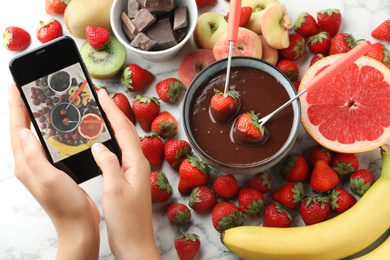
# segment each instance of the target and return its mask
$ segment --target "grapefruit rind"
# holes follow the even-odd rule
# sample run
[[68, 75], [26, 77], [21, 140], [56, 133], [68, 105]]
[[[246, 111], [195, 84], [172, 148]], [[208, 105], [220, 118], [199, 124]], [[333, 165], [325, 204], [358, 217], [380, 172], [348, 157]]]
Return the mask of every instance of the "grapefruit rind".
[[[380, 62], [367, 56], [362, 56], [349, 67], [350, 73], [342, 72], [330, 81], [311, 93], [307, 93], [300, 98], [301, 108], [302, 109], [301, 122], [308, 134], [323, 147], [336, 152], [349, 153], [356, 153], [374, 150], [379, 147], [390, 139], [390, 97], [390, 70]], [[302, 79], [298, 92], [304, 91], [306, 85], [316, 74], [320, 70], [324, 67], [333, 63], [344, 54], [338, 54], [329, 56], [318, 61], [309, 68]], [[375, 84], [369, 81], [364, 82], [364, 79], [359, 78], [360, 91], [355, 91], [358, 87], [352, 83], [346, 86], [345, 82], [339, 79], [345, 79], [345, 81], [356, 82], [359, 73], [351, 75], [347, 77], [356, 67], [360, 73], [365, 65], [369, 69], [374, 68], [383, 74], [383, 80], [379, 79]], [[346, 87], [349, 91], [343, 93]], [[335, 106], [335, 103], [340, 104], [340, 106]], [[366, 138], [371, 135], [373, 138]], [[366, 102], [368, 98], [370, 102]]]
[[[89, 114], [85, 114], [81, 119], [80, 125], [78, 127], [78, 131], [80, 135], [87, 139], [94, 139], [98, 137], [102, 132], [104, 127], [103, 123], [87, 123], [83, 122], [83, 120], [88, 118], [89, 120], [89, 117], [93, 117], [93, 119], [97, 120], [101, 120], [101, 117], [93, 113], [87, 113]], [[94, 132], [93, 134], [89, 133], [86, 133], [87, 128], [89, 128]]]

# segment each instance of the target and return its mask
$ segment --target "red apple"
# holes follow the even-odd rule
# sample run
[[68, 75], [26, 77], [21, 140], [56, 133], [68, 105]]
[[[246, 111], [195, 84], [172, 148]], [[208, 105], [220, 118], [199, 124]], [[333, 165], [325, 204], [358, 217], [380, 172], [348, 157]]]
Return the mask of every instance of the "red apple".
[[198, 17], [196, 26], [194, 32], [194, 39], [196, 44], [199, 49], [208, 49], [212, 50], [215, 43], [221, 35], [228, 31], [228, 24], [224, 16], [224, 15], [218, 13], [212, 12], [206, 12]]

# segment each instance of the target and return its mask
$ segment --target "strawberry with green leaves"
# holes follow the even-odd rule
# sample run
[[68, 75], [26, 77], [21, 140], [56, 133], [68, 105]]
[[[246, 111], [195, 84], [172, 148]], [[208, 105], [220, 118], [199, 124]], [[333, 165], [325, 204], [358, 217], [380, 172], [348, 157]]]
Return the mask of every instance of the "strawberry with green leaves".
[[214, 227], [218, 232], [222, 232], [230, 228], [241, 226], [243, 225], [243, 215], [240, 209], [234, 204], [230, 202], [226, 201], [222, 202], [220, 202], [216, 204], [213, 208], [212, 213], [212, 222]]
[[192, 154], [192, 150], [190, 145], [187, 141], [183, 140], [167, 140], [164, 144], [164, 156], [167, 162], [174, 168], [178, 168], [183, 160], [187, 158], [188, 156]]
[[289, 36], [289, 45], [287, 48], [281, 49], [280, 48], [279, 52], [283, 58], [288, 60], [295, 61], [299, 59], [305, 52], [306, 46], [305, 40], [303, 36], [297, 33], [290, 33]]
[[199, 9], [203, 7], [211, 5], [217, 2], [217, 0], [195, 0], [196, 4], [197, 4], [197, 8]]
[[106, 29], [102, 27], [90, 25], [86, 27], [85, 32], [88, 43], [90, 44], [92, 48], [99, 50], [99, 49], [103, 49], [106, 45], [110, 38], [110, 32]]
[[319, 33], [319, 28], [316, 21], [315, 21], [314, 17], [306, 12], [301, 12], [298, 17], [294, 24], [294, 30], [301, 35], [307, 37], [314, 35], [318, 33]]
[[119, 109], [120, 109], [133, 124], [136, 124], [136, 119], [133, 110], [132, 110], [130, 102], [126, 96], [122, 93], [117, 92], [114, 92], [110, 93], [110, 96]]
[[8, 26], [3, 33], [3, 44], [8, 50], [15, 51], [20, 51], [25, 49], [30, 45], [31, 41], [31, 37], [29, 33], [23, 29], [19, 27], [13, 26]]
[[134, 114], [142, 129], [147, 132], [151, 130], [151, 126], [152, 122], [155, 118], [160, 112], [160, 104], [157, 98], [153, 97], [148, 97], [139, 95], [135, 95], [132, 107]]
[[272, 193], [272, 199], [282, 204], [288, 208], [292, 209], [296, 208], [302, 199], [304, 195], [304, 188], [302, 182], [289, 182], [280, 188], [276, 190]]
[[[248, 6], [242, 6], [241, 9], [239, 21], [239, 27], [245, 27], [249, 21], [253, 11], [252, 7]], [[226, 16], [226, 19], [229, 20], [229, 11]]]
[[352, 173], [358, 170], [359, 166], [359, 162], [358, 159], [355, 154], [351, 153], [352, 154], [344, 153], [338, 153], [332, 158], [331, 165], [332, 169], [334, 170], [341, 176], [347, 175]]
[[308, 165], [305, 159], [300, 155], [296, 153], [290, 153], [285, 159], [282, 164], [281, 173], [283, 178], [288, 181], [293, 181], [295, 182], [304, 181], [308, 180], [310, 172], [309, 169]]
[[210, 109], [215, 120], [215, 121], [223, 123], [224, 122], [228, 122], [233, 116], [237, 114], [240, 105], [239, 102], [238, 96], [236, 95], [236, 91], [235, 89], [231, 90], [227, 93], [223, 93], [217, 89], [213, 89], [215, 93], [211, 99], [210, 104]]
[[356, 40], [355, 39], [352, 34], [346, 33], [338, 33], [332, 40], [329, 52], [329, 56], [330, 55], [342, 53], [346, 53], [352, 49], [356, 46], [358, 42], [362, 41], [362, 39]]
[[317, 54], [313, 56], [310, 62], [309, 68], [310, 67], [316, 62], [321, 59], [325, 57], [323, 54]]
[[390, 20], [386, 20], [383, 22], [372, 31], [371, 36], [379, 40], [386, 41], [390, 42]]
[[240, 210], [245, 214], [249, 216], [260, 216], [260, 212], [261, 212], [265, 204], [265, 199], [263, 194], [257, 190], [250, 188], [244, 187], [239, 190], [238, 197], [238, 202]]
[[317, 23], [319, 27], [320, 31], [329, 33], [331, 38], [332, 38], [338, 33], [341, 23], [342, 19], [342, 16], [339, 9], [325, 9], [318, 12], [317, 13]]
[[271, 203], [265, 210], [263, 222], [263, 226], [266, 227], [288, 227], [291, 225], [292, 221], [293, 214], [278, 203]]
[[169, 221], [173, 224], [177, 226], [185, 226], [188, 224], [191, 217], [191, 212], [189, 208], [185, 205], [181, 203], [172, 203], [168, 205], [167, 210], [167, 214]]
[[314, 166], [310, 180], [310, 184], [314, 192], [328, 192], [339, 184], [339, 177], [338, 175], [325, 161], [321, 160], [317, 160]]
[[166, 139], [166, 138], [170, 138], [174, 137], [177, 133], [178, 129], [178, 124], [176, 119], [167, 111], [163, 111], [154, 118], [151, 124], [151, 128], [153, 132], [154, 133]]
[[363, 196], [368, 189], [372, 186], [374, 182], [374, 178], [371, 172], [365, 169], [361, 169], [351, 174], [350, 179], [350, 187], [353, 192], [359, 196]]
[[234, 175], [230, 174], [225, 174], [227, 175], [221, 175], [216, 178], [213, 183], [213, 189], [216, 194], [220, 197], [226, 199], [232, 198], [236, 196], [238, 194], [239, 190], [239, 185], [237, 180]]
[[69, 4], [70, 0], [45, 0], [45, 11], [47, 14], [54, 15], [63, 15], [68, 4]]
[[332, 191], [328, 196], [331, 207], [336, 213], [342, 213], [344, 212], [353, 206], [357, 202], [356, 198], [349, 193], [345, 190], [341, 188], [336, 188], [332, 190]]
[[178, 79], [174, 78], [168, 78], [161, 81], [156, 84], [156, 90], [158, 95], [161, 100], [167, 103], [175, 103], [179, 98], [183, 89], [183, 85]]
[[185, 159], [184, 159], [179, 168], [179, 173], [180, 177], [179, 180], [178, 189], [181, 194], [186, 194], [191, 191], [194, 187], [201, 186], [205, 184], [209, 178], [209, 176], [211, 169], [209, 165], [205, 162], [199, 159], [195, 156], [192, 155]]
[[204, 212], [209, 210], [213, 208], [217, 202], [217, 198], [216, 196], [211, 189], [206, 186], [202, 185], [204, 186], [195, 187], [190, 194], [189, 205], [194, 211], [199, 212]]
[[121, 79], [121, 83], [126, 92], [128, 91], [133, 92], [137, 91], [143, 88], [145, 84], [146, 84], [152, 80], [154, 76], [151, 72], [145, 69], [144, 69], [136, 64], [127, 64], [129, 65], [125, 66], [122, 72]]
[[60, 22], [53, 18], [52, 18], [47, 22], [40, 21], [40, 26], [37, 30], [36, 34], [38, 39], [41, 43], [45, 43], [55, 39], [62, 36], [63, 34], [62, 26]]
[[260, 145], [267, 141], [269, 134], [268, 130], [263, 126], [259, 124], [259, 117], [252, 111], [243, 114], [237, 119], [235, 129], [234, 127], [233, 136], [234, 140], [241, 144], [246, 145]]
[[154, 171], [156, 172], [152, 172], [150, 176], [151, 180], [151, 185], [152, 203], [161, 203], [167, 201], [172, 195], [173, 191], [171, 186], [164, 172], [160, 171]]
[[308, 164], [311, 169], [313, 169], [314, 166], [316, 161], [318, 160], [322, 160], [326, 162], [328, 164], [330, 164], [333, 156], [333, 152], [319, 145], [316, 145], [311, 148], [309, 153]]
[[194, 259], [198, 252], [200, 248], [201, 243], [200, 242], [199, 236], [195, 234], [188, 234], [184, 233], [181, 229], [181, 234], [178, 235], [175, 240], [174, 245], [178, 256], [180, 260], [190, 260]]
[[309, 196], [304, 198], [300, 204], [299, 210], [302, 218], [304, 222], [307, 226], [322, 222], [323, 221], [329, 216], [331, 208], [327, 197], [313, 197]]
[[390, 69], [390, 52], [389, 50], [384, 44], [380, 43], [375, 43], [371, 45], [371, 49], [365, 55], [377, 60], [381, 62]]
[[152, 134], [151, 135], [147, 135], [140, 138], [141, 140], [141, 145], [143, 153], [146, 158], [149, 162], [150, 164], [155, 166], [161, 164], [161, 163], [163, 159], [163, 154], [164, 144], [160, 137], [156, 135]]
[[308, 40], [307, 45], [310, 51], [314, 54], [321, 54], [325, 56], [327, 56], [329, 53], [330, 48], [331, 44], [331, 37], [329, 33], [322, 31], [317, 34], [309, 37]]
[[293, 61], [285, 59], [278, 62], [277, 67], [278, 68], [292, 81], [295, 81], [299, 79], [299, 71], [298, 67]]
[[272, 188], [272, 181], [271, 174], [267, 171], [262, 171], [264, 172], [257, 173], [250, 178], [247, 184], [248, 189], [249, 188], [252, 188], [257, 190], [264, 194], [270, 192]]

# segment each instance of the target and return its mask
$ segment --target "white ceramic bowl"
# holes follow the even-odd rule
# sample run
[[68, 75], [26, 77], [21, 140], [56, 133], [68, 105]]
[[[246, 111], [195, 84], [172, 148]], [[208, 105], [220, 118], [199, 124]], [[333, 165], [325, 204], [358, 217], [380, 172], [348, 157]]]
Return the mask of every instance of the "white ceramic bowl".
[[151, 61], [159, 62], [168, 60], [174, 57], [175, 55], [188, 41], [191, 38], [195, 28], [198, 16], [198, 9], [195, 0], [175, 0], [176, 6], [181, 6], [186, 5], [188, 10], [189, 17], [187, 34], [184, 39], [174, 46], [168, 49], [159, 51], [146, 51], [139, 49], [135, 48], [131, 46], [128, 38], [122, 29], [121, 22], [121, 12], [127, 12], [127, 0], [114, 0], [112, 6], [110, 15], [111, 25], [114, 34], [121, 43], [129, 50], [137, 54], [142, 58]]

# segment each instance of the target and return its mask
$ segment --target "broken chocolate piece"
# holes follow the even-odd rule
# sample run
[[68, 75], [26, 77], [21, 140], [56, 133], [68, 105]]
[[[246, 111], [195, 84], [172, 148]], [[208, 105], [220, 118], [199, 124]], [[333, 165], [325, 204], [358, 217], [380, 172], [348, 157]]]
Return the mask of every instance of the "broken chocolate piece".
[[157, 12], [159, 13], [168, 12], [172, 11], [175, 7], [175, 5], [174, 0], [145, 0], [143, 4], [144, 7], [148, 9], [151, 13]]
[[188, 6], [179, 6], [175, 8], [174, 13], [174, 21], [173, 30], [175, 31], [179, 29], [184, 28], [188, 26], [187, 7]]
[[177, 44], [177, 43], [174, 37], [173, 32], [169, 18], [163, 18], [165, 19], [157, 20], [146, 32], [146, 33], [149, 37], [151, 39], [157, 42], [158, 43], [154, 46], [153, 50], [162, 50], [167, 49]]
[[150, 26], [155, 23], [156, 19], [157, 18], [146, 9], [142, 8], [144, 9], [139, 10], [136, 15], [134, 19], [132, 21], [135, 26], [138, 30], [139, 32], [144, 31]]
[[133, 40], [136, 36], [138, 34], [138, 30], [137, 29], [130, 19], [126, 14], [127, 13], [122, 12], [121, 16], [122, 20], [122, 28], [123, 30], [130, 40]]
[[179, 30], [177, 31], [173, 31], [174, 37], [177, 43], [178, 43], [184, 39], [186, 35], [186, 32]]
[[132, 47], [139, 48], [146, 51], [150, 50], [155, 46], [157, 42], [149, 38], [148, 36], [141, 32], [142, 33], [138, 33], [136, 37], [134, 39], [130, 44]]
[[128, 0], [128, 14], [127, 12], [128, 17], [132, 19], [136, 17], [135, 16], [139, 10], [139, 3], [135, 0]]

